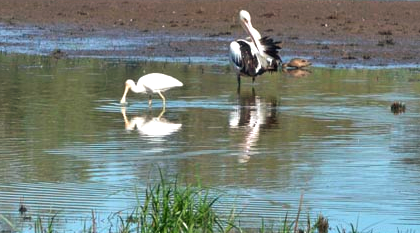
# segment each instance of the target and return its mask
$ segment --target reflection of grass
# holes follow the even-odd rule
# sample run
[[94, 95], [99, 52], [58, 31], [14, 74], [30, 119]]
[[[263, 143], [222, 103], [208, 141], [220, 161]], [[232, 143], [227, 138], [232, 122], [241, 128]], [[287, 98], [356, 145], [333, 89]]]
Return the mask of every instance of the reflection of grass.
[[[303, 195], [301, 196], [298, 211], [295, 217], [287, 216], [270, 225], [265, 224], [264, 218], [260, 227], [256, 229], [243, 229], [236, 223], [241, 221], [236, 217], [233, 208], [227, 216], [220, 214], [215, 210], [214, 206], [219, 200], [220, 196], [214, 197], [210, 197], [209, 190], [201, 187], [194, 187], [189, 185], [185, 187], [180, 187], [176, 180], [172, 183], [167, 182], [163, 177], [162, 172], [160, 172], [160, 182], [154, 185], [149, 185], [146, 190], [144, 201], [132, 210], [131, 213], [125, 216], [120, 213], [112, 215], [109, 219], [111, 227], [103, 232], [129, 233], [130, 232], [149, 233], [206, 232], [225, 232], [240, 233], [244, 232], [277, 233], [298, 233], [302, 232], [327, 233], [329, 229], [328, 220], [320, 214], [313, 225], [309, 216], [303, 221], [300, 220], [301, 210], [301, 206], [303, 202]], [[59, 232], [54, 229], [54, 224], [57, 220], [55, 215], [44, 222], [39, 216], [34, 224], [34, 233], [46, 233]], [[86, 232], [91, 233], [102, 232], [97, 226], [97, 220], [92, 210], [92, 220], [90, 228], [85, 224], [84, 229], [80, 230], [74, 229], [75, 232]], [[349, 231], [336, 227], [337, 233], [348, 232], [356, 233], [361, 231], [357, 230], [357, 226], [350, 224], [351, 228]], [[15, 226], [7, 218], [0, 214], [0, 220], [3, 220], [13, 231], [18, 232]]]

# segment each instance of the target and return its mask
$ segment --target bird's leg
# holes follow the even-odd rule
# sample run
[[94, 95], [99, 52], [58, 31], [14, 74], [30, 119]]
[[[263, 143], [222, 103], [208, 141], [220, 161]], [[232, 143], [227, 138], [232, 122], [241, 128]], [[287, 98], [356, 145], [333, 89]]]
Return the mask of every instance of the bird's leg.
[[240, 90], [241, 88], [239, 84], [237, 87], [237, 91], [238, 97], [240, 94]]
[[152, 97], [153, 96], [149, 95], [148, 103], [149, 105], [149, 109], [151, 107], [152, 101]]
[[253, 76], [252, 79], [252, 84], [254, 84], [255, 80], [255, 76]]
[[163, 101], [163, 107], [165, 110], [166, 104], [166, 100], [162, 93], [159, 91], [158, 92], [158, 93], [162, 99]]
[[240, 74], [238, 74], [237, 77], [238, 86], [237, 87], [237, 94], [241, 93], [240, 92], [241, 80]]
[[241, 78], [239, 73], [237, 76], [237, 81], [239, 87], [241, 83]]

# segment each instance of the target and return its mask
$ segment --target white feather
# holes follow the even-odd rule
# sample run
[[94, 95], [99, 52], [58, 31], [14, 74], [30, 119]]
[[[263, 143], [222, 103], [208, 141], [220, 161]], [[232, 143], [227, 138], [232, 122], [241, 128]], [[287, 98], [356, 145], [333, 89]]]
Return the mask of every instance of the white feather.
[[163, 92], [171, 88], [183, 86], [183, 83], [176, 79], [170, 76], [164, 74], [158, 73], [152, 73], [145, 75], [140, 78], [137, 85], [141, 84], [145, 87], [148, 93], [152, 92], [153, 93], [157, 93], [155, 92], [161, 91]]
[[230, 59], [233, 63], [236, 69], [240, 70], [242, 68], [243, 64], [241, 53], [240, 46], [236, 41], [234, 41], [230, 43]]

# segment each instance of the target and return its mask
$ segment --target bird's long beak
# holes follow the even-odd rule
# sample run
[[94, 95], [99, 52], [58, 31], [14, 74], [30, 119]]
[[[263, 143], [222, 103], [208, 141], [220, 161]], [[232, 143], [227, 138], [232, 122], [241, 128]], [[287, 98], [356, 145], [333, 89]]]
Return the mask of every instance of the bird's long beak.
[[252, 32], [251, 29], [252, 26], [251, 26], [249, 21], [245, 20], [243, 22], [244, 27], [251, 39], [258, 51], [260, 52], [258, 47], [256, 43], [255, 37]]
[[126, 96], [128, 92], [129, 88], [129, 87], [130, 86], [126, 85], [124, 93], [120, 101], [121, 104], [125, 104], [126, 102]]

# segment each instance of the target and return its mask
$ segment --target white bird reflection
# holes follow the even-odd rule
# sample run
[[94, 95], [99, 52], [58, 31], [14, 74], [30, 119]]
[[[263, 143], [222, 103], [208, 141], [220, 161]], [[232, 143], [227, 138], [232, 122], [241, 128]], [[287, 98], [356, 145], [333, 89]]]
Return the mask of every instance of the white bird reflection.
[[245, 129], [245, 136], [243, 142], [239, 144], [243, 152], [238, 155], [238, 163], [244, 163], [248, 162], [250, 158], [252, 153], [251, 151], [252, 147], [255, 147], [260, 135], [260, 130], [262, 126], [266, 126], [277, 123], [277, 100], [273, 100], [266, 102], [261, 98], [255, 94], [255, 91], [253, 87], [251, 95], [250, 93], [244, 94], [238, 96], [238, 103], [235, 107], [234, 111], [231, 112], [229, 120], [230, 129], [241, 128]]
[[149, 117], [151, 116], [143, 117], [138, 116], [132, 117], [129, 121], [126, 115], [126, 108], [122, 106], [121, 111], [123, 116], [125, 124], [125, 130], [131, 131], [136, 129], [142, 135], [153, 137], [162, 137], [167, 136], [177, 131], [181, 128], [182, 124], [172, 123], [163, 118], [163, 114], [165, 113], [165, 109], [162, 110], [158, 117]]

